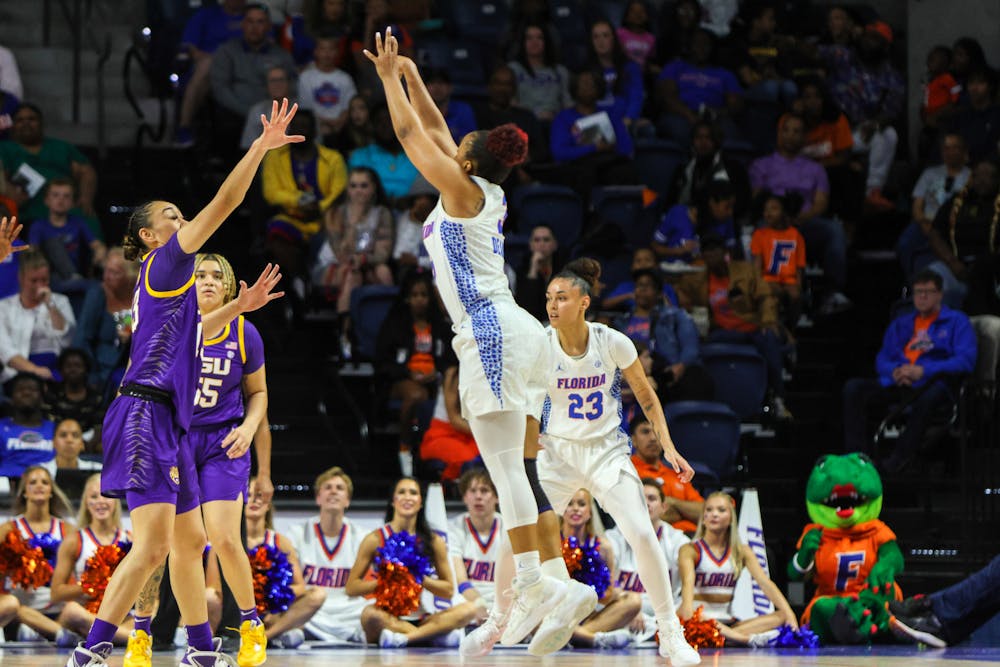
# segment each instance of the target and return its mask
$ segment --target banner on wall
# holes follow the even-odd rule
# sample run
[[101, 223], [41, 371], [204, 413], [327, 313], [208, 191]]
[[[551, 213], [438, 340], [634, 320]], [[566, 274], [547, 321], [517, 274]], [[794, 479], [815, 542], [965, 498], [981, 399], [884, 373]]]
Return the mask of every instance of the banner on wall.
[[[748, 545], [765, 573], [770, 577], [758, 495], [755, 488], [747, 488], [743, 493], [738, 523], [739, 535], [742, 543]], [[736, 619], [743, 620], [774, 612], [774, 606], [761, 588], [753, 579], [749, 572], [744, 568], [737, 582], [730, 611]]]

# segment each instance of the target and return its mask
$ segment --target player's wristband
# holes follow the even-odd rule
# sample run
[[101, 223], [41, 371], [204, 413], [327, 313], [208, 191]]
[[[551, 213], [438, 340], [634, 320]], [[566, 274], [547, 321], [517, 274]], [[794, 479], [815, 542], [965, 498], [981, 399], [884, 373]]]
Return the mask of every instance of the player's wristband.
[[473, 587], [472, 583], [468, 581], [463, 581], [458, 586], [458, 593], [461, 594]]

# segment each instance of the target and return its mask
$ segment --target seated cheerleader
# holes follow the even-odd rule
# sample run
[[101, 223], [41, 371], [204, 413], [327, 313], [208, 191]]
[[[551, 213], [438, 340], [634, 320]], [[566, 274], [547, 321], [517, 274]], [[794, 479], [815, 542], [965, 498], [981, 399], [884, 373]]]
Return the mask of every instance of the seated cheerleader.
[[[85, 635], [96, 617], [88, 608], [88, 603], [95, 609], [100, 603], [83, 591], [82, 581], [88, 560], [96, 554], [99, 546], [131, 542], [131, 533], [121, 528], [121, 504], [119, 500], [102, 496], [100, 492], [100, 473], [88, 477], [83, 490], [81, 504], [77, 519], [78, 530], [69, 531], [59, 550], [51, 585], [51, 599], [53, 603], [65, 603], [57, 621], [66, 629], [79, 635]], [[114, 638], [115, 642], [124, 645], [132, 628], [131, 620], [127, 619], [118, 629]]]
[[257, 487], [256, 478], [251, 478], [245, 509], [246, 546], [252, 560], [259, 546], [264, 546], [280, 550], [285, 556], [292, 570], [291, 592], [295, 597], [288, 602], [286, 611], [275, 613], [267, 609], [261, 617], [269, 644], [278, 648], [295, 648], [304, 641], [303, 627], [326, 602], [326, 590], [321, 588], [307, 588], [303, 578], [302, 570], [295, 550], [288, 538], [274, 531], [273, 516], [273, 507], [270, 502], [265, 502]]
[[[706, 498], [702, 516], [692, 542], [680, 548], [678, 566], [682, 584], [682, 602], [677, 614], [684, 620], [690, 619], [696, 609], [695, 605], [702, 605], [702, 620], [713, 620], [727, 644], [754, 646], [765, 646], [778, 635], [777, 627], [786, 624], [797, 630], [797, 620], [787, 600], [763, 570], [749, 546], [742, 544], [734, 525], [735, 501], [728, 493], [714, 492]], [[775, 612], [738, 622], [731, 613], [731, 604], [736, 583], [744, 566], [775, 607]]]
[[594, 587], [600, 598], [596, 611], [586, 618], [573, 633], [571, 642], [575, 645], [607, 649], [620, 649], [632, 644], [632, 635], [628, 627], [641, 609], [642, 602], [640, 594], [623, 591], [612, 582], [610, 573], [615, 570], [615, 559], [611, 542], [603, 538], [604, 532], [594, 509], [594, 502], [590, 493], [581, 488], [570, 501], [562, 517], [562, 539], [575, 538], [582, 547], [596, 548], [606, 566], [607, 574], [601, 581], [593, 582], [581, 578], [571, 563], [567, 563], [571, 576]]
[[[43, 466], [30, 466], [24, 472], [19, 481], [12, 507], [15, 516], [12, 520], [0, 525], [0, 537], [4, 537], [14, 530], [18, 531], [23, 539], [41, 546], [47, 560], [54, 567], [59, 548], [66, 535], [72, 531], [72, 525], [64, 520], [72, 515], [72, 508], [64, 493], [56, 486], [50, 473]], [[50, 578], [43, 586], [30, 590], [15, 587], [12, 592], [20, 604], [16, 614], [20, 624], [18, 635], [19, 641], [32, 641], [42, 637], [55, 640], [60, 647], [73, 647], [78, 639], [60, 625], [57, 621], [63, 605], [51, 600]]]
[[[431, 531], [425, 519], [421, 486], [414, 478], [403, 477], [396, 483], [383, 527], [370, 533], [362, 540], [357, 557], [346, 584], [346, 594], [354, 596], [375, 594], [380, 582], [365, 576], [374, 563], [379, 549], [386, 546], [389, 538], [404, 531], [416, 539], [416, 551], [430, 562], [430, 572], [423, 577], [421, 582], [424, 592], [449, 601], [454, 593], [453, 578], [445, 540]], [[409, 614], [397, 616], [377, 606], [384, 602], [376, 595], [376, 603], [363, 608], [361, 621], [368, 643], [378, 643], [381, 648], [400, 648], [408, 645], [427, 644], [457, 648], [465, 627], [476, 617], [477, 605], [467, 602], [442, 610], [433, 609], [425, 602]]]

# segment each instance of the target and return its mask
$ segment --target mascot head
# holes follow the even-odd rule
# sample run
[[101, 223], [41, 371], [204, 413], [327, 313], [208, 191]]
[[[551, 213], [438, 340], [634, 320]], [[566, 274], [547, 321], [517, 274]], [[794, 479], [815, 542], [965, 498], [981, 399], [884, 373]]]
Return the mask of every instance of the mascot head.
[[811, 473], [807, 484], [806, 495], [807, 510], [812, 521], [830, 529], [844, 529], [878, 518], [882, 507], [883, 489], [879, 474], [870, 458], [866, 454], [853, 453], [844, 455], [825, 455], [818, 460]]

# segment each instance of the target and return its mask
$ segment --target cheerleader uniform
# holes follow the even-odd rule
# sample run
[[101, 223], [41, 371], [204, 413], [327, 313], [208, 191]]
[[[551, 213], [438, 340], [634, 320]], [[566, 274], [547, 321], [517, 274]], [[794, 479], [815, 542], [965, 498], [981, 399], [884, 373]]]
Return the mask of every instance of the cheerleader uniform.
[[463, 562], [469, 582], [482, 597], [488, 607], [492, 607], [495, 599], [495, 588], [494, 577], [499, 548], [504, 529], [501, 516], [496, 514], [488, 534], [480, 534], [475, 528], [467, 513], [463, 513], [450, 521], [448, 525], [448, 539], [449, 555], [458, 558]]
[[[704, 607], [702, 618], [720, 621], [728, 625], [736, 622], [730, 609], [737, 578], [728, 546], [721, 555], [716, 556], [706, 542], [702, 539], [693, 543], [697, 554], [697, 560], [695, 569], [694, 600]], [[714, 601], [720, 597], [726, 597], [725, 601]]]

